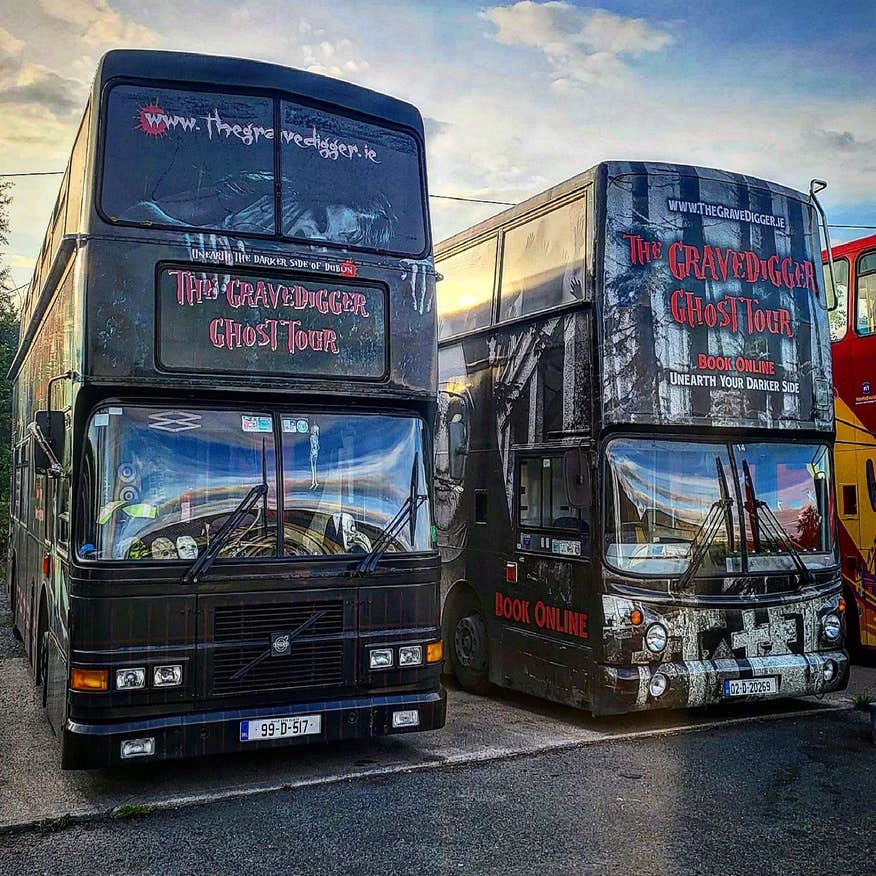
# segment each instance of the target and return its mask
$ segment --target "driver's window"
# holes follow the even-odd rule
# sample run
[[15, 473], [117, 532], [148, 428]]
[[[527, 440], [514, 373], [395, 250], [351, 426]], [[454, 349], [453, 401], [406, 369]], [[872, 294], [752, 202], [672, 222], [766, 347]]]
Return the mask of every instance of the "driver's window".
[[520, 527], [525, 528], [579, 530], [582, 511], [571, 506], [564, 478], [563, 459], [557, 456], [529, 456], [521, 459], [519, 465], [518, 492], [518, 510]]

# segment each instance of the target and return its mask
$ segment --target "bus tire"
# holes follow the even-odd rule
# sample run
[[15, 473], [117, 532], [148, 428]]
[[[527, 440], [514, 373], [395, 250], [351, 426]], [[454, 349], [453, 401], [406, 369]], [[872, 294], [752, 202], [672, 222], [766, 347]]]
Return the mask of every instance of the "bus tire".
[[489, 676], [489, 639], [486, 625], [478, 599], [471, 591], [464, 589], [453, 601], [448, 626], [450, 661], [453, 673], [460, 684], [466, 691], [481, 695], [488, 693], [491, 687]]

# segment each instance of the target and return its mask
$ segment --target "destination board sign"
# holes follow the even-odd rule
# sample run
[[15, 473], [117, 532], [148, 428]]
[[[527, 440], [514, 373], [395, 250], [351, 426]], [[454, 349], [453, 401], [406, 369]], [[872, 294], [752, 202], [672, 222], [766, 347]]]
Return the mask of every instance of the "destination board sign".
[[192, 266], [163, 266], [158, 278], [158, 360], [162, 368], [175, 371], [370, 379], [382, 378], [386, 368], [385, 329], [385, 293], [380, 287], [326, 280], [237, 271], [224, 273], [195, 270]]
[[605, 341], [603, 399], [606, 421], [686, 425], [830, 428], [832, 412], [829, 330], [824, 298], [815, 264], [819, 245], [811, 207], [798, 193], [760, 181], [706, 169], [630, 163], [610, 164], [606, 210], [603, 336]]

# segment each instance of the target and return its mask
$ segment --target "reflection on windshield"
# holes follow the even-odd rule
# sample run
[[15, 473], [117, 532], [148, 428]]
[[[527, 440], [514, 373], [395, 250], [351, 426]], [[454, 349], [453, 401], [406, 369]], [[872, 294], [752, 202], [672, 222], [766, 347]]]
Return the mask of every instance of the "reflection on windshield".
[[174, 410], [130, 406], [104, 408], [92, 416], [87, 438], [81, 499], [86, 532], [79, 548], [80, 557], [103, 559], [194, 559], [203, 551], [252, 486], [267, 482], [269, 489], [263, 501], [237, 525], [219, 555], [248, 557], [276, 555], [276, 467], [272, 417], [268, 414], [193, 410]]
[[[612, 477], [607, 485], [606, 508], [606, 555], [610, 564], [635, 573], [679, 574], [688, 566], [692, 551], [692, 543], [721, 495], [719, 467], [730, 477], [730, 457], [723, 445], [702, 445], [663, 441], [615, 440], [607, 448], [607, 458]], [[707, 574], [733, 567], [726, 522], [722, 520], [701, 566], [700, 573]]]
[[[730, 498], [729, 511], [717, 525], [697, 575], [737, 574], [743, 571], [738, 529], [743, 518], [748, 570], [758, 572], [794, 569], [793, 559], [784, 545], [757, 523], [756, 504], [764, 503], [761, 514], [772, 512], [790, 544], [811, 568], [834, 564], [829, 457], [825, 446], [764, 444], [731, 445], [649, 440], [617, 439], [605, 450], [610, 476], [606, 483], [605, 548], [607, 561], [612, 566], [632, 573], [676, 576], [687, 570], [694, 552], [694, 541], [718, 501]], [[735, 470], [739, 472], [744, 515], [736, 507]]]
[[[303, 414], [282, 417], [284, 490], [284, 541], [286, 554], [299, 555], [369, 552], [381, 532], [409, 496], [414, 455], [418, 454], [418, 492], [426, 493], [421, 421], [407, 417], [349, 415]], [[413, 543], [407, 526], [391, 540], [387, 551], [429, 550], [431, 522], [427, 504], [419, 509]]]
[[[270, 413], [164, 409], [128, 406], [103, 408], [92, 416], [87, 435], [80, 505], [84, 527], [77, 551], [82, 559], [193, 560], [200, 556], [247, 493], [262, 482], [268, 485], [267, 495], [237, 524], [219, 553], [220, 557], [275, 557], [280, 543], [285, 555], [365, 554], [410, 493], [412, 463], [417, 453], [419, 490], [426, 493], [421, 420], [409, 417], [304, 414], [278, 417], [283, 446], [284, 502], [282, 540], [278, 531], [276, 420]], [[388, 551], [430, 550], [431, 526], [428, 504], [420, 509], [413, 541], [407, 528], [390, 543]]]

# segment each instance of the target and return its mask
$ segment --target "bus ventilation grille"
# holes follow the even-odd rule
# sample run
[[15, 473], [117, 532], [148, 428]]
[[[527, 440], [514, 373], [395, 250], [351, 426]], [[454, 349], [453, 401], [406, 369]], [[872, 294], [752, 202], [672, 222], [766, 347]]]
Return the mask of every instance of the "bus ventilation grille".
[[247, 666], [265, 650], [265, 646], [253, 646], [222, 648], [213, 654], [213, 694], [249, 693], [254, 691], [281, 690], [321, 687], [341, 687], [344, 682], [344, 645], [343, 641], [321, 642], [294, 641], [288, 656], [263, 660], [237, 679], [232, 677], [241, 669]]
[[223, 642], [262, 640], [269, 646], [271, 632], [293, 631], [309, 620], [315, 613], [322, 612], [321, 616], [303, 633], [305, 637], [339, 634], [344, 631], [344, 606], [342, 600], [292, 603], [266, 603], [215, 607], [213, 639], [216, 643]]

